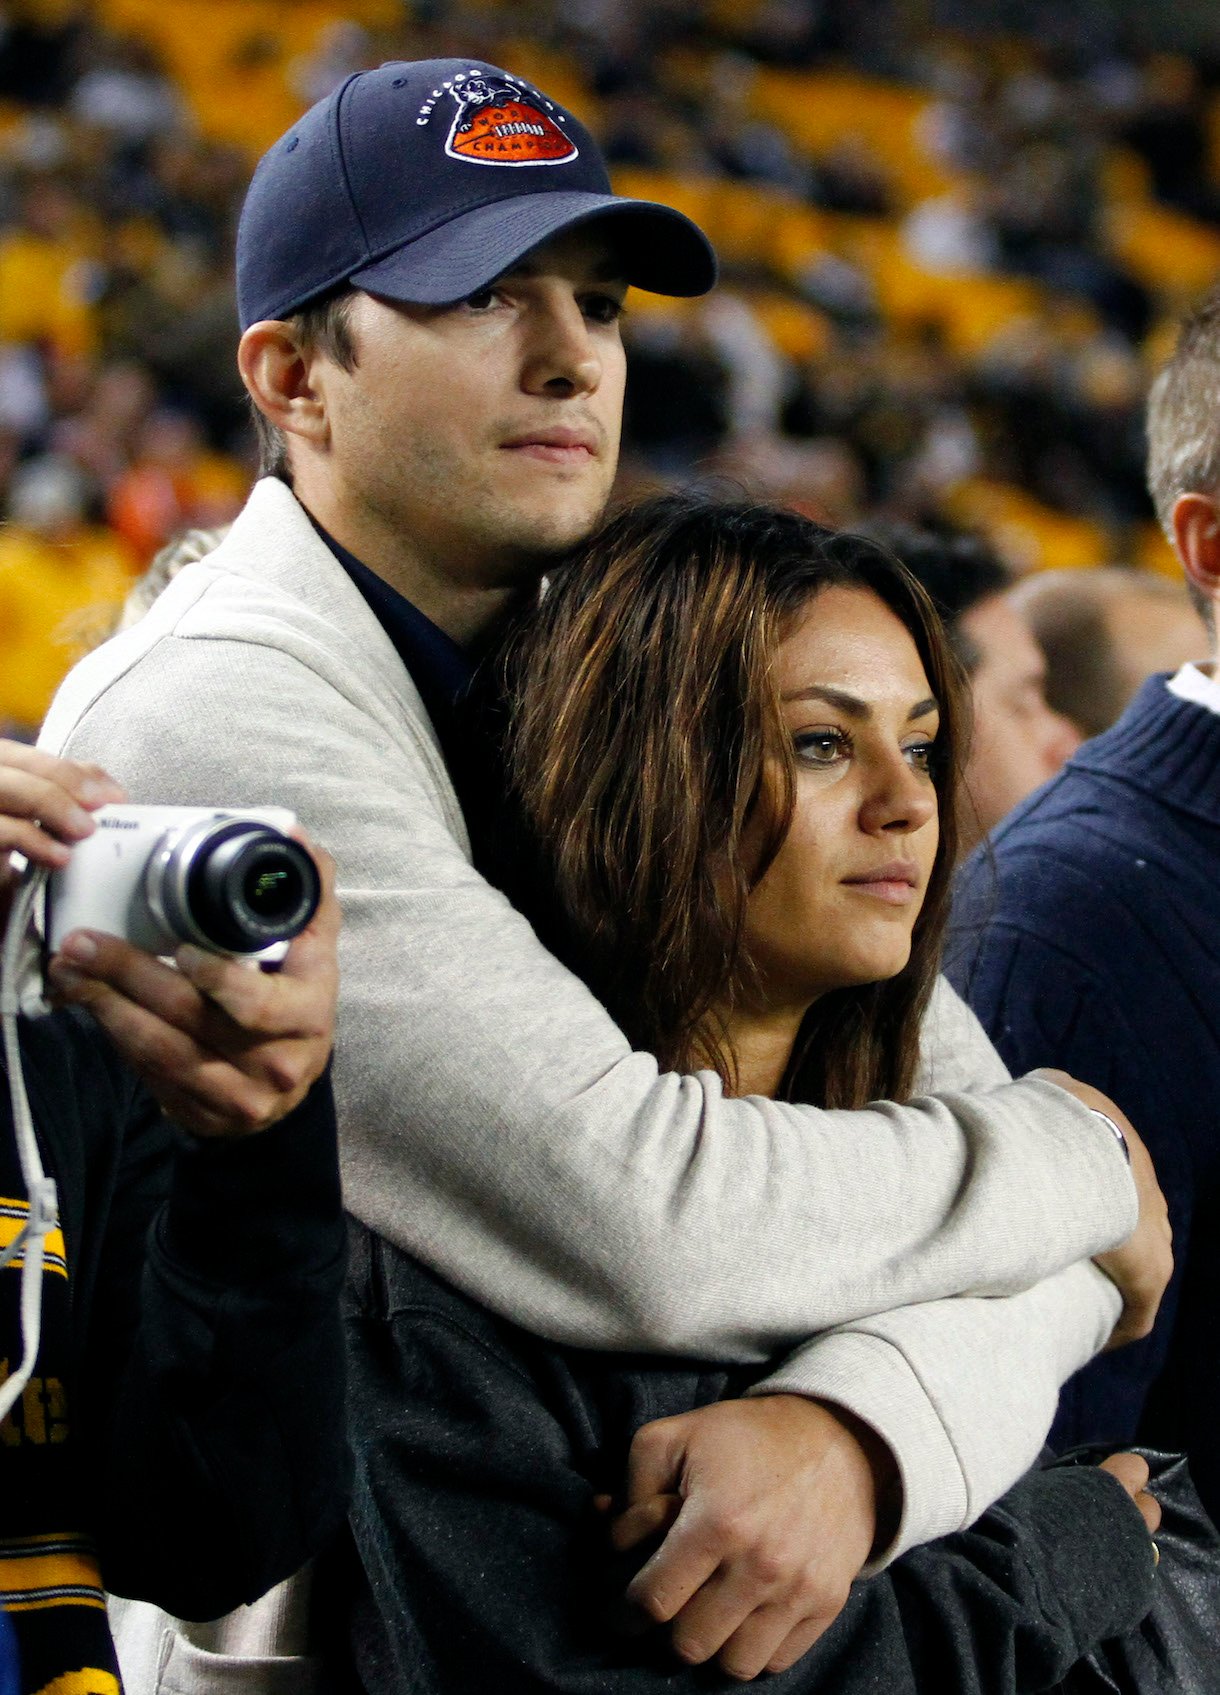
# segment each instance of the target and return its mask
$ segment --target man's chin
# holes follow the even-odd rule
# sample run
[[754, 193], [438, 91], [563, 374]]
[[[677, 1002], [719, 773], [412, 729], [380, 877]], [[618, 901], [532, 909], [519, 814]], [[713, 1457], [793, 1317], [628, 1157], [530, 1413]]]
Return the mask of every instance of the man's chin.
[[566, 553], [587, 539], [597, 527], [604, 512], [607, 496], [581, 504], [573, 503], [557, 510], [554, 503], [519, 512], [510, 520], [506, 514], [501, 536], [506, 551], [546, 562]]

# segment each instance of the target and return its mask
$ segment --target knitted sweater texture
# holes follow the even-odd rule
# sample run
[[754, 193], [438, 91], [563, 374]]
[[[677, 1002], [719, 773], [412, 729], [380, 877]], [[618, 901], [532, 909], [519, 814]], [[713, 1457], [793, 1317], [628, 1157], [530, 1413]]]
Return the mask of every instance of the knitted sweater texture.
[[1079, 751], [1060, 775], [1007, 820], [993, 838], [993, 859], [979, 851], [962, 871], [949, 970], [1014, 1070], [1035, 1062], [1060, 1066], [1109, 1093], [1125, 1110], [1150, 1149], [1170, 1210], [1177, 1269], [1150, 1339], [1096, 1360], [1065, 1388], [1054, 1435], [1063, 1442], [1140, 1439], [1189, 1452], [1197, 1484], [1214, 1517], [1220, 1509], [1220, 1459], [1213, 1440], [1220, 1397], [1220, 1346], [1215, 1325], [1220, 1293], [1220, 717], [1169, 692], [1162, 677], [1149, 680], [1117, 725]]

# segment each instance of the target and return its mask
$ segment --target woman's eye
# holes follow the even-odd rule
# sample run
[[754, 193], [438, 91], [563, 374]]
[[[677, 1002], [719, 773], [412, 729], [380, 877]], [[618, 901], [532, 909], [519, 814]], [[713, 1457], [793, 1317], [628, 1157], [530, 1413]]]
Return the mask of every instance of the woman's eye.
[[908, 745], [904, 751], [908, 761], [915, 770], [925, 775], [932, 775], [935, 768], [935, 759], [936, 747], [934, 741], [927, 740]]
[[824, 767], [833, 765], [850, 754], [851, 746], [849, 739], [842, 731], [831, 729], [820, 729], [800, 733], [793, 739], [797, 757], [808, 765]]

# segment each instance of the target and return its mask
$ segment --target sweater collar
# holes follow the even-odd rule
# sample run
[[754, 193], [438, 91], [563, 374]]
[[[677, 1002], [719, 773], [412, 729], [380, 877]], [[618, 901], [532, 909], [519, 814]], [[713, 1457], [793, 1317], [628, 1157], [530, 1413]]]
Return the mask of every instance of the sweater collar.
[[1220, 717], [1193, 701], [1184, 700], [1168, 690], [1166, 673], [1148, 678], [1117, 723], [1097, 738], [1084, 744], [1069, 761], [1068, 768], [1117, 778], [1151, 794], [1163, 802], [1220, 827]]

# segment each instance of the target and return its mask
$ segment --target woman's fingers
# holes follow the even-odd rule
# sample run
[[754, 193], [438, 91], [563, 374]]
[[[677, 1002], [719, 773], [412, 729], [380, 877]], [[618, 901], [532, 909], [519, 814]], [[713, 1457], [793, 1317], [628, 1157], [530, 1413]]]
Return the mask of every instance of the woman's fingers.
[[1139, 1454], [1120, 1451], [1101, 1462], [1100, 1468], [1112, 1474], [1126, 1491], [1141, 1514], [1150, 1534], [1154, 1534], [1161, 1524], [1161, 1506], [1146, 1488], [1149, 1478], [1148, 1464]]

